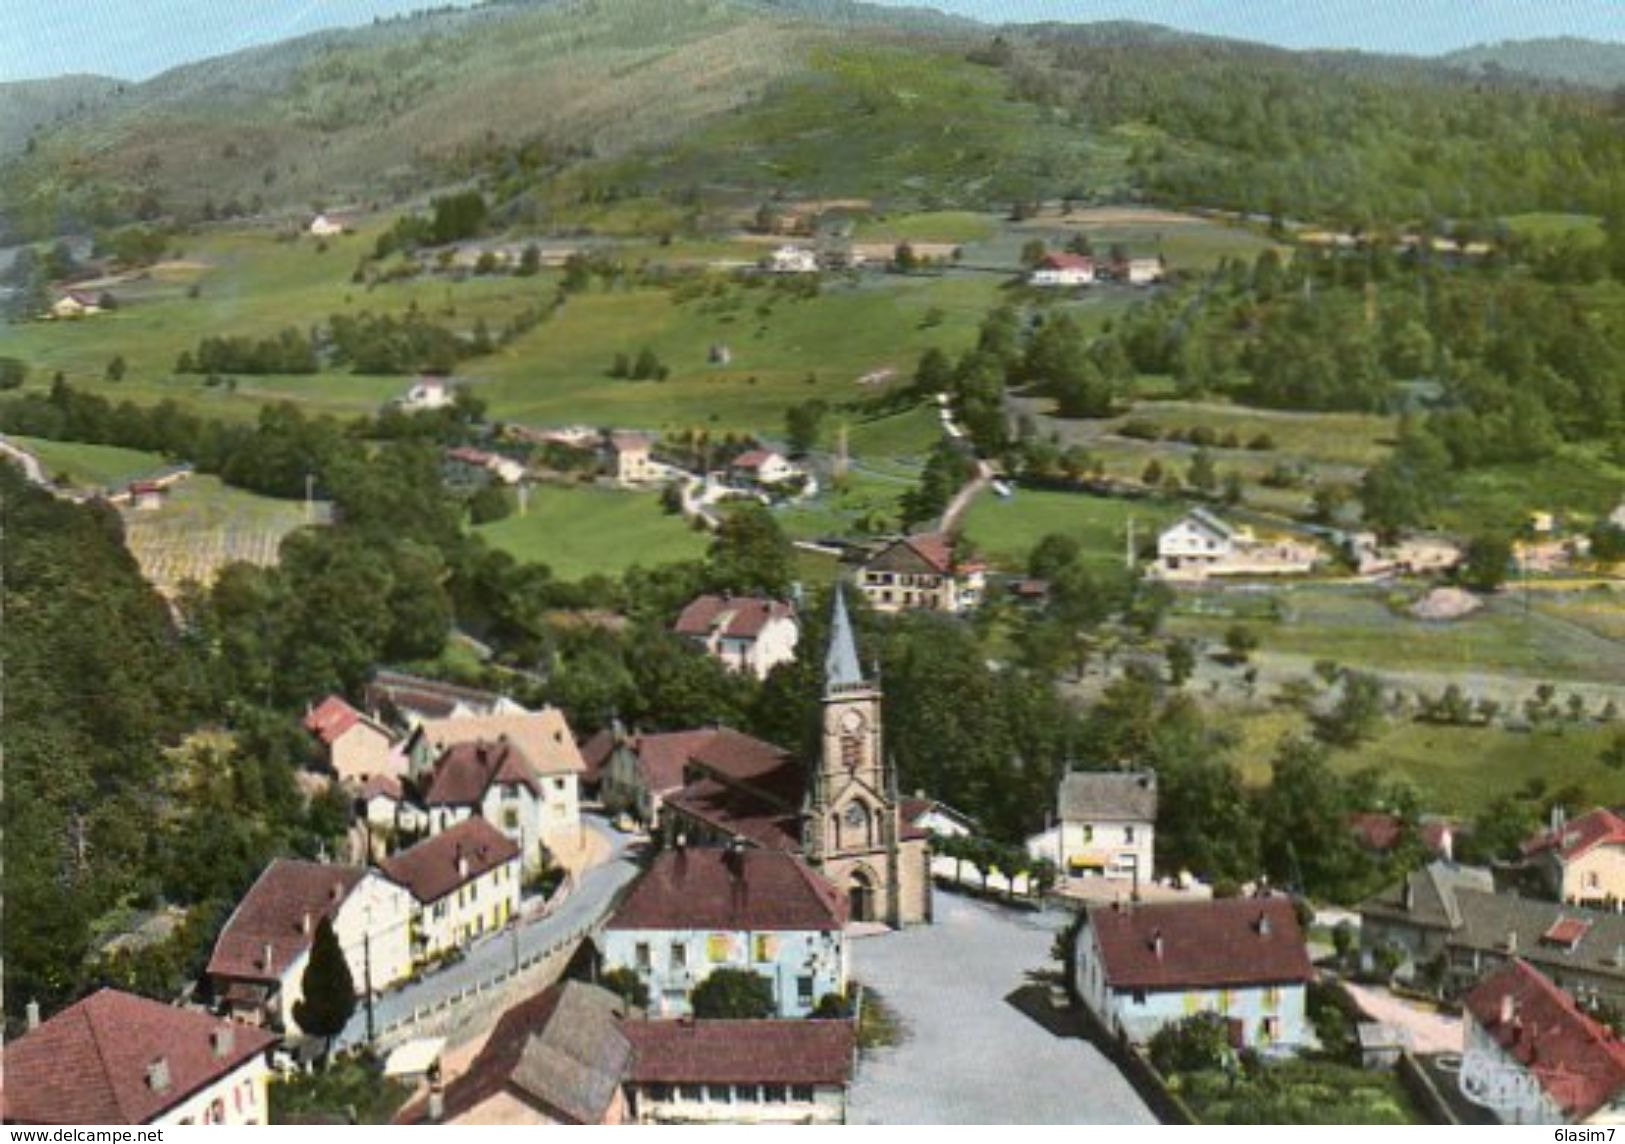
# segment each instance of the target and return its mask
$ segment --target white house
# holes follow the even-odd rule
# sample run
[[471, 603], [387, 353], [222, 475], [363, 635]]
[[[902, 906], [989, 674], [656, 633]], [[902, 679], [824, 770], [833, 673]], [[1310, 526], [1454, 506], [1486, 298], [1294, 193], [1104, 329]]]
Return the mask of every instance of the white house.
[[386, 715], [409, 731], [414, 730], [424, 721], [496, 714], [526, 713], [527, 709], [504, 695], [395, 671], [378, 670], [365, 687], [365, 700], [368, 710], [379, 716]]
[[728, 466], [729, 478], [737, 482], [759, 487], [780, 484], [799, 475], [799, 470], [782, 455], [773, 450], [754, 449], [737, 456]]
[[52, 304], [49, 311], [49, 316], [55, 319], [73, 319], [102, 313], [100, 302], [97, 296], [83, 291], [69, 290], [63, 292]]
[[613, 478], [621, 485], [634, 486], [661, 481], [666, 475], [666, 467], [655, 461], [652, 456], [653, 439], [642, 433], [617, 431], [609, 434], [608, 444]]
[[343, 950], [358, 994], [365, 994], [369, 980], [375, 995], [409, 976], [413, 967], [409, 941], [413, 900], [402, 887], [362, 867], [277, 858], [263, 872], [236, 907], [217, 939], [206, 972], [217, 1002], [234, 1017], [299, 1033], [294, 1007], [303, 998], [303, 978], [317, 926], [324, 918], [330, 920]]
[[473, 816], [386, 860], [380, 864], [385, 876], [409, 890], [414, 900], [412, 940], [414, 962], [421, 964], [436, 959], [506, 925], [519, 910], [522, 879], [519, 847], [484, 819]]
[[430, 411], [447, 408], [453, 404], [455, 397], [451, 388], [442, 378], [422, 377], [411, 386], [406, 394], [396, 400], [396, 404], [402, 409], [409, 412]]
[[677, 847], [661, 853], [605, 925], [600, 940], [605, 968], [631, 968], [649, 988], [651, 1014], [683, 1017], [691, 1012], [691, 991], [718, 968], [753, 971], [771, 982], [778, 1017], [806, 1017], [826, 994], [845, 995], [848, 979], [845, 933], [847, 906], [835, 887], [793, 854], [762, 849]]
[[1040, 287], [1067, 287], [1088, 286], [1094, 282], [1096, 275], [1095, 263], [1091, 257], [1072, 253], [1053, 253], [1045, 255], [1030, 271], [1027, 280], [1029, 285]]
[[983, 563], [956, 558], [952, 537], [940, 532], [902, 537], [880, 550], [860, 568], [857, 583], [871, 607], [882, 612], [917, 610], [943, 611], [959, 615], [980, 605], [987, 575]]
[[483, 815], [523, 848], [527, 869], [538, 863], [542, 846], [550, 837], [576, 834], [580, 826], [580, 782], [587, 766], [561, 711], [551, 706], [536, 710], [422, 720], [406, 745], [410, 768], [434, 832], [477, 812]]
[[816, 273], [819, 269], [819, 261], [816, 251], [806, 248], [787, 244], [776, 249], [765, 259], [765, 268], [772, 273], [781, 274], [793, 274]]
[[1141, 286], [1162, 282], [1165, 276], [1165, 264], [1161, 257], [1140, 257], [1127, 259], [1122, 268], [1122, 279], [1130, 285]]
[[277, 1037], [263, 1030], [112, 989], [101, 989], [4, 1045], [4, 1121], [9, 1124], [72, 1125], [152, 1124], [157, 1125], [258, 1125], [268, 1123], [269, 1052]]
[[302, 726], [320, 742], [327, 763], [342, 781], [361, 783], [373, 776], [398, 777], [406, 772], [406, 758], [397, 748], [397, 737], [380, 722], [361, 713], [337, 695], [331, 695], [306, 713]]
[[324, 238], [342, 234], [344, 230], [344, 224], [336, 218], [332, 218], [325, 214], [317, 214], [308, 225], [308, 233], [315, 237]]
[[1503, 1124], [1625, 1124], [1625, 1047], [1611, 1030], [1581, 1010], [1572, 997], [1522, 959], [1514, 956], [1464, 996], [1465, 1043], [1459, 1084], [1464, 1095], [1490, 1108]]
[[1198, 578], [1214, 565], [1220, 564], [1232, 557], [1242, 533], [1227, 522], [1202, 508], [1196, 508], [1159, 533], [1157, 547], [1159, 570], [1163, 575], [1172, 577], [1181, 575]]
[[1075, 951], [1075, 985], [1085, 1004], [1111, 1035], [1144, 1044], [1163, 1026], [1202, 1012], [1216, 1013], [1226, 1019], [1233, 1048], [1298, 1047], [1310, 1034], [1305, 1014], [1306, 987], [1315, 975], [1291, 901], [1286, 896], [1095, 906], [1087, 910], [1077, 935]]
[[760, 680], [776, 666], [793, 660], [800, 630], [795, 610], [790, 604], [761, 597], [734, 597], [707, 594], [696, 598], [685, 607], [674, 625], [675, 632], [691, 640], [731, 670], [750, 673]]
[[1157, 808], [1157, 786], [1155, 772], [1093, 772], [1071, 771], [1060, 782], [1057, 802], [1059, 825], [1055, 833], [1056, 853], [1052, 856], [1061, 872], [1073, 876], [1089, 874], [1148, 881], [1154, 872], [1154, 837]]

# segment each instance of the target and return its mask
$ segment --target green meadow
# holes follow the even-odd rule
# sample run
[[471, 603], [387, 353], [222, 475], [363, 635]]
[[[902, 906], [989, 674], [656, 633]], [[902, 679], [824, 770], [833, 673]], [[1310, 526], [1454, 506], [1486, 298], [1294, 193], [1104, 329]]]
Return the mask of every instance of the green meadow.
[[664, 513], [655, 494], [576, 486], [542, 485], [532, 489], [524, 515], [515, 514], [503, 520], [478, 527], [473, 531], [491, 545], [524, 562], [544, 563], [558, 579], [575, 580], [596, 573], [615, 575], [634, 565], [649, 567], [702, 557], [709, 542], [704, 534], [691, 529], [681, 517]]

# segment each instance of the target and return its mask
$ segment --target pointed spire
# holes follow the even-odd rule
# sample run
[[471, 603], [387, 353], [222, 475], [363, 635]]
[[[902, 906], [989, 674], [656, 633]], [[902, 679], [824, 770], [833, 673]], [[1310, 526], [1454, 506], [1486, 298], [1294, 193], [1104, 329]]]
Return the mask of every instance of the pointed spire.
[[844, 599], [844, 587], [837, 582], [831, 626], [830, 639], [825, 660], [826, 690], [833, 690], [840, 687], [859, 685], [864, 682], [849, 618]]

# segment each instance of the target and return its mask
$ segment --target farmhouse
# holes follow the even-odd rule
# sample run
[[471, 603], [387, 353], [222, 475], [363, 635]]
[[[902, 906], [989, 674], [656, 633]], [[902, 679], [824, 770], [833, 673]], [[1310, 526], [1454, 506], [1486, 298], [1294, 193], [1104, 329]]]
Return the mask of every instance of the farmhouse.
[[429, 962], [466, 945], [482, 935], [500, 930], [518, 911], [521, 886], [520, 849], [483, 818], [471, 817], [380, 863], [385, 875], [412, 893], [414, 906], [411, 932], [414, 964]]
[[1400, 975], [1412, 974], [1423, 966], [1437, 971], [1445, 991], [1458, 994], [1513, 957], [1523, 958], [1583, 1001], [1625, 1005], [1625, 914], [1496, 892], [1490, 871], [1434, 861], [1361, 904], [1361, 947], [1369, 957], [1386, 948], [1403, 958]]
[[1213, 1012], [1226, 1019], [1232, 1045], [1237, 1048], [1298, 1047], [1307, 1039], [1309, 1027], [1305, 1017], [1306, 986], [1315, 977], [1291, 900], [1283, 896], [1090, 907], [1075, 939], [1075, 984], [1084, 1002], [1110, 1033], [1143, 1044], [1164, 1026], [1199, 1012]]
[[359, 712], [338, 695], [330, 695], [306, 714], [303, 720], [304, 729], [315, 737], [325, 754], [325, 762], [341, 780], [359, 784], [372, 776], [400, 776], [406, 772], [406, 759], [396, 746], [396, 736], [381, 723]]
[[832, 885], [793, 854], [734, 846], [724, 849], [679, 846], [659, 854], [653, 865], [632, 887], [622, 905], [607, 922], [599, 939], [605, 967], [632, 969], [648, 989], [651, 1012], [667, 1016], [689, 1016], [692, 991], [719, 968], [754, 972], [771, 982], [776, 1016], [806, 1018], [825, 995], [844, 995], [847, 986], [846, 903]]
[[428, 769], [415, 775], [433, 835], [476, 816], [496, 827], [519, 850], [526, 870], [541, 867], [545, 857], [544, 837], [578, 827], [578, 804], [575, 786], [579, 769], [545, 777], [515, 740], [504, 739], [461, 741], [447, 747]]
[[1135, 880], [1149, 879], [1154, 869], [1154, 827], [1157, 810], [1157, 786], [1154, 772], [1092, 772], [1072, 771], [1061, 780], [1058, 793], [1057, 866], [1068, 875], [1098, 875]]
[[1526, 841], [1522, 847], [1524, 858], [1539, 874], [1548, 891], [1560, 901], [1602, 908], [1616, 909], [1625, 899], [1625, 820], [1606, 808], [1597, 808], [1569, 822], [1560, 807], [1554, 809], [1550, 826]]
[[342, 234], [345, 228], [343, 223], [340, 219], [323, 214], [317, 214], [308, 225], [307, 230], [310, 235], [320, 238], [330, 237]]
[[518, 461], [502, 455], [466, 446], [447, 449], [442, 468], [447, 483], [459, 487], [479, 487], [494, 480], [503, 484], [512, 485], [519, 483], [525, 475], [525, 466]]
[[1169, 581], [1199, 582], [1212, 576], [1231, 575], [1284, 575], [1308, 573], [1323, 557], [1316, 545], [1297, 541], [1260, 541], [1248, 529], [1235, 527], [1199, 506], [1159, 533], [1153, 574]]
[[1481, 1077], [1498, 1090], [1492, 1107], [1504, 1124], [1616, 1124], [1625, 1122], [1625, 1047], [1611, 1030], [1581, 1010], [1572, 998], [1524, 959], [1514, 957], [1464, 997], [1465, 1043], [1462, 1084], [1470, 1097]]
[[772, 450], [762, 449], [752, 449], [738, 456], [728, 466], [728, 477], [733, 482], [753, 487], [762, 487], [780, 484], [798, 475], [798, 470], [782, 455]]
[[445, 380], [432, 377], [421, 377], [413, 384], [405, 394], [395, 400], [394, 404], [405, 412], [433, 411], [451, 407], [456, 397]]
[[972, 609], [980, 603], [985, 582], [985, 568], [980, 563], [960, 560], [954, 555], [952, 538], [940, 532], [901, 538], [887, 545], [865, 563], [858, 573], [858, 584], [872, 608], [885, 613], [917, 609], [962, 613]]
[[851, 1022], [835, 1020], [654, 1020], [632, 1011], [612, 992], [577, 981], [564, 981], [512, 1007], [502, 1017], [467, 1070], [403, 1111], [397, 1122], [496, 1125], [664, 1123], [842, 1123], [857, 1043]]
[[324, 918], [331, 921], [359, 995], [370, 985], [375, 994], [408, 977], [413, 969], [409, 934], [413, 901], [405, 889], [364, 868], [289, 859], [273, 860], [239, 903], [217, 938], [205, 973], [218, 1004], [233, 1018], [296, 1034], [300, 1031], [294, 1010], [303, 996], [303, 979], [316, 929]]
[[731, 670], [748, 672], [760, 680], [781, 663], [793, 661], [799, 634], [799, 625], [793, 605], [761, 597], [733, 597], [707, 594], [696, 598], [685, 607], [674, 625], [674, 632], [689, 639]]
[[84, 1124], [245, 1125], [268, 1123], [269, 1050], [277, 1039], [269, 1032], [111, 989], [102, 989], [38, 1025], [35, 1010], [27, 1032], [3, 1047], [4, 1119], [7, 1124], [80, 1125]]
[[619, 484], [629, 486], [643, 485], [665, 479], [666, 467], [653, 460], [651, 452], [653, 441], [648, 435], [630, 432], [618, 431], [609, 434], [608, 445], [612, 476]]
[[95, 294], [77, 290], [65, 290], [58, 296], [49, 309], [48, 316], [54, 319], [75, 319], [102, 313], [101, 301]]
[[1160, 257], [1127, 257], [1114, 259], [1108, 268], [1108, 272], [1115, 281], [1134, 286], [1145, 286], [1163, 281], [1166, 269], [1164, 260]]
[[1045, 255], [1028, 274], [1028, 284], [1037, 287], [1068, 287], [1087, 286], [1095, 282], [1096, 270], [1094, 260], [1089, 256], [1071, 253], [1053, 253]]

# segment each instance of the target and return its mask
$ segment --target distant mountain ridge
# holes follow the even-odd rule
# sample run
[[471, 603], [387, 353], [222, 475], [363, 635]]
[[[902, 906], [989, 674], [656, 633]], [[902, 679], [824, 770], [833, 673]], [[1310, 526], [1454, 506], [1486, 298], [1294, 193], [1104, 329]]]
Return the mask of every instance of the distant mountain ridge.
[[1573, 37], [1556, 37], [1479, 45], [1440, 56], [1440, 61], [1454, 67], [1483, 74], [1499, 70], [1540, 79], [1607, 88], [1625, 85], [1625, 43], [1609, 43]]

